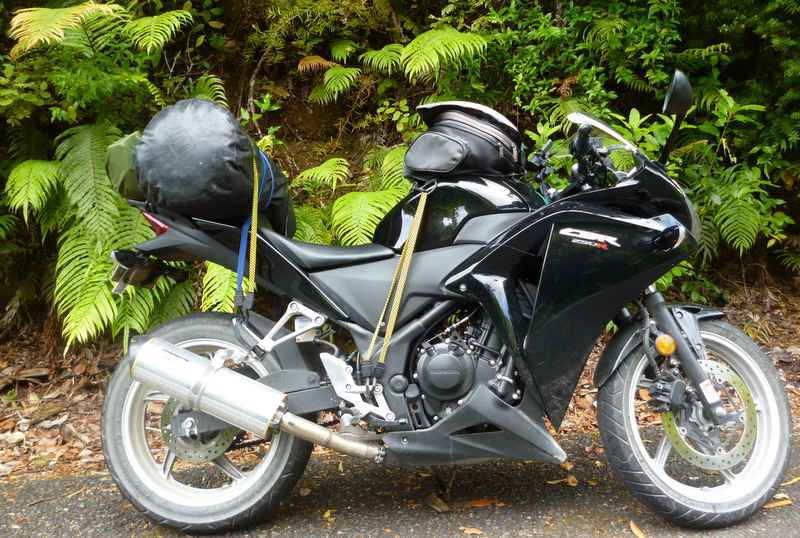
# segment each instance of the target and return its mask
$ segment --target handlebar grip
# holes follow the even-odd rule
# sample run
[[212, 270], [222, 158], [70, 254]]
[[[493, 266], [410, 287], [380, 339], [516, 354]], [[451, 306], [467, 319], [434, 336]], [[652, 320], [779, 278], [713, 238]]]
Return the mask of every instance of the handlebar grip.
[[589, 152], [590, 148], [590, 134], [592, 130], [592, 126], [587, 124], [583, 124], [579, 126], [576, 137], [572, 145], [572, 152], [574, 156], [582, 156]]

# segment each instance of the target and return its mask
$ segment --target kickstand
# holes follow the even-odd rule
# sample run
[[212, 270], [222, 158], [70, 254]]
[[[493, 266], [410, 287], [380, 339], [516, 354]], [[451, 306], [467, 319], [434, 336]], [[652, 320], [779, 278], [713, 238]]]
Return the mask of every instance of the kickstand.
[[[432, 468], [434, 479], [441, 495], [445, 501], [449, 502], [452, 490], [457, 474], [457, 469], [453, 467], [442, 467], [436, 466]], [[447, 470], [451, 472], [449, 478], [444, 476]]]

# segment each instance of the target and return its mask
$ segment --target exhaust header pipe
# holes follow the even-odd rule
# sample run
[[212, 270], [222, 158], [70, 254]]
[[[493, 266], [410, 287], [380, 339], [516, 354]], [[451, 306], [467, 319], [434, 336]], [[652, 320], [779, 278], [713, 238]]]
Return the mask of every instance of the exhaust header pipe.
[[187, 405], [194, 410], [203, 412], [264, 439], [271, 428], [276, 428], [308, 441], [349, 455], [371, 459], [378, 463], [383, 460], [384, 450], [376, 445], [347, 439], [313, 422], [286, 411], [286, 394], [232, 370], [218, 362], [209, 360], [158, 338], [152, 338], [139, 346], [131, 345], [131, 352], [134, 356], [130, 369], [133, 379], [154, 388]]

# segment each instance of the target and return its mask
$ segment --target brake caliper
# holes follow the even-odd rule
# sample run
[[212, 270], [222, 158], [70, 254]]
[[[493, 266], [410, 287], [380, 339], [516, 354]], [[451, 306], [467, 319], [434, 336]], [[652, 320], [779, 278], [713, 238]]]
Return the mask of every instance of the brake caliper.
[[686, 402], [686, 383], [681, 379], [675, 376], [670, 372], [661, 372], [652, 383], [649, 391], [650, 395], [650, 399], [648, 403], [656, 412], [663, 413], [677, 410], [685, 406]]

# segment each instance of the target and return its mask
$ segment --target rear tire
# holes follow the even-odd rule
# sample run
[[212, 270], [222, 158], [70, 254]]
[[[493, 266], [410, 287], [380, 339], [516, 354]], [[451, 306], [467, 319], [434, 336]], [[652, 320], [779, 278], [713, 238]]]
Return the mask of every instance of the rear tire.
[[[758, 410], [756, 436], [749, 453], [738, 472], [721, 470], [718, 485], [704, 488], [680, 483], [667, 474], [669, 458], [680, 458], [673, 448], [666, 448], [666, 456], [659, 460], [660, 444], [654, 457], [649, 454], [638, 432], [634, 401], [642, 380], [644, 355], [641, 345], [628, 356], [599, 392], [598, 422], [608, 462], [635, 496], [667, 520], [682, 526], [704, 529], [725, 527], [743, 521], [764, 505], [774, 494], [781, 482], [790, 459], [792, 425], [788, 401], [778, 373], [767, 355], [743, 332], [726, 322], [716, 320], [700, 322], [700, 328], [706, 347], [720, 349], [719, 356], [724, 356], [726, 350], [732, 360], [727, 364], [733, 368], [752, 394]], [[697, 467], [689, 467], [698, 470], [697, 475], [712, 476], [716, 471], [705, 471]], [[672, 465], [691, 465], [684, 459]], [[664, 425], [649, 428], [662, 430]], [[664, 438], [673, 447], [666, 434]]]
[[[138, 427], [130, 417], [130, 401], [132, 393], [144, 388], [129, 375], [131, 357], [125, 357], [117, 367], [110, 381], [102, 412], [102, 432], [103, 450], [111, 475], [123, 494], [135, 507], [157, 523], [194, 533], [217, 533], [249, 526], [274, 516], [283, 500], [288, 496], [305, 469], [313, 445], [279, 431], [273, 438], [267, 453], [273, 452], [268, 462], [256, 467], [239, 483], [233, 482], [229, 488], [204, 489], [184, 488], [169, 474], [164, 478], [153, 472], [150, 465], [161, 465], [154, 459], [149, 463], [147, 451], [152, 452], [153, 448], [136, 449], [137, 436], [126, 430], [125, 423], [133, 423], [134, 430]], [[217, 341], [241, 347], [233, 329], [230, 316], [219, 314], [194, 314], [163, 325], [149, 334], [177, 345], [195, 341]], [[280, 370], [280, 364], [269, 354], [261, 362], [268, 372]]]

